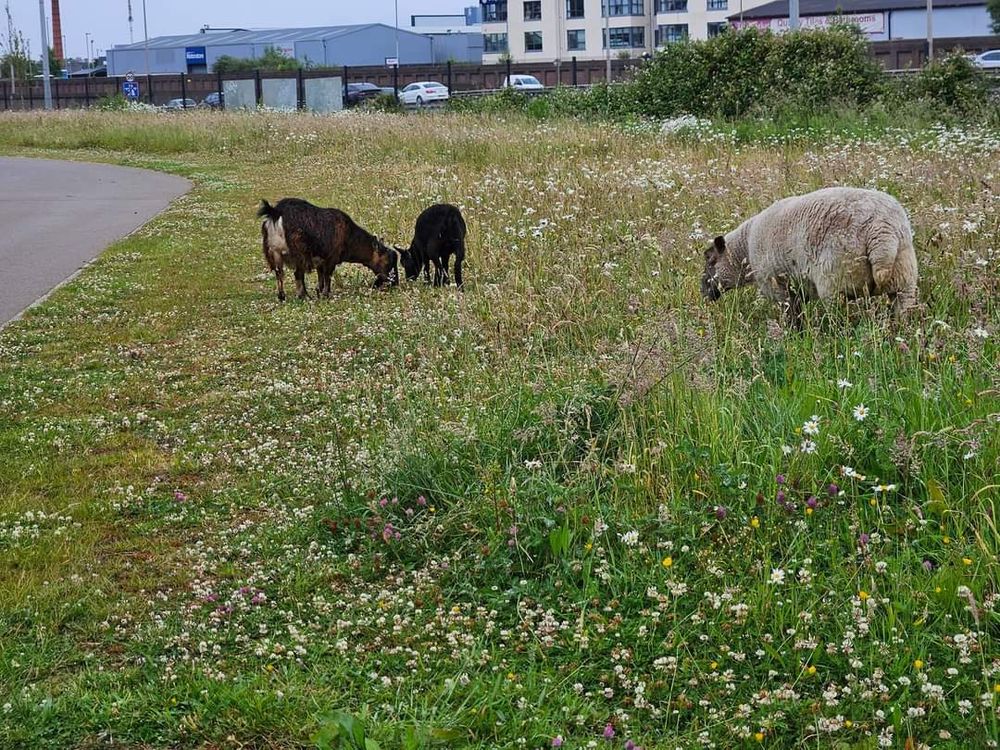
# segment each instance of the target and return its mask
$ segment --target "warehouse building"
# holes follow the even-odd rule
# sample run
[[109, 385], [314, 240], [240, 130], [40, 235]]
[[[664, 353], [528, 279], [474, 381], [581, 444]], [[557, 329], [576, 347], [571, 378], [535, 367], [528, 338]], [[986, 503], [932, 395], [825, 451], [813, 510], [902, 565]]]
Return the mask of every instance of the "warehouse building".
[[396, 57], [396, 38], [398, 33], [400, 65], [430, 63], [434, 61], [433, 40], [428, 36], [382, 24], [363, 24], [359, 25], [261, 30], [212, 31], [207, 29], [193, 35], [156, 37], [149, 40], [148, 50], [145, 42], [115, 46], [107, 52], [108, 75], [122, 76], [130, 71], [140, 74], [148, 73], [155, 74], [203, 73], [211, 71], [213, 63], [220, 57], [260, 58], [270, 47], [306, 66], [325, 66], [329, 67], [385, 65], [387, 60]]
[[[801, 26], [805, 28], [823, 28], [838, 22], [852, 23], [860, 27], [873, 42], [927, 38], [927, 0], [800, 0], [799, 6]], [[992, 35], [991, 20], [984, 0], [933, 0], [932, 28], [935, 39], [986, 37]], [[735, 28], [753, 26], [778, 32], [788, 29], [789, 0], [775, 0], [728, 16], [729, 21]]]

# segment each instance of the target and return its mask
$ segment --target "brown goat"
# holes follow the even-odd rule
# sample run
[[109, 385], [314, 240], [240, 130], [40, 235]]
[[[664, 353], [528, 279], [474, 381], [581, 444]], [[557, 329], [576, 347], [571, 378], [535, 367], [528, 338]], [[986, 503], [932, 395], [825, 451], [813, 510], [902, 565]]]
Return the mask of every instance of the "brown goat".
[[297, 294], [301, 300], [307, 297], [305, 274], [313, 270], [318, 272], [317, 295], [329, 297], [332, 276], [338, 264], [345, 262], [360, 263], [375, 272], [375, 287], [398, 284], [398, 254], [355, 223], [346, 213], [337, 209], [317, 207], [302, 199], [286, 198], [273, 206], [263, 199], [257, 215], [263, 219], [261, 230], [264, 256], [276, 278], [279, 300], [284, 301], [284, 265], [288, 263], [294, 270]]

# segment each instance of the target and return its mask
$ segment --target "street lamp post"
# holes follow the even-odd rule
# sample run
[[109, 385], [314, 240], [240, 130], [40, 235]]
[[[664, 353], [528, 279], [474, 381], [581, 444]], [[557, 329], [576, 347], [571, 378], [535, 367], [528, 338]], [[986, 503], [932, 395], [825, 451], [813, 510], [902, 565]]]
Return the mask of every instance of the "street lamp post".
[[926, 14], [928, 53], [928, 62], [933, 61], [934, 53], [933, 26], [933, 0], [927, 0], [926, 5]]
[[396, 64], [399, 65], [399, 34], [398, 11], [398, 0], [395, 0], [394, 5], [395, 15], [394, 30], [395, 52]]
[[92, 67], [88, 56], [90, 49], [90, 36], [89, 32], [85, 32], [85, 46], [84, 57], [87, 58], [87, 68]]
[[44, 0], [39, 0], [41, 34], [42, 48], [42, 65], [44, 100], [44, 105], [46, 110], [52, 110], [52, 100], [51, 83], [49, 78], [50, 74], [48, 33], [44, 3]]
[[152, 94], [150, 65], [149, 62], [149, 43], [146, 4], [146, 0], [143, 0], [142, 4], [143, 14], [144, 47], [145, 51], [145, 70], [147, 85], [147, 95], [149, 103], [153, 104]]

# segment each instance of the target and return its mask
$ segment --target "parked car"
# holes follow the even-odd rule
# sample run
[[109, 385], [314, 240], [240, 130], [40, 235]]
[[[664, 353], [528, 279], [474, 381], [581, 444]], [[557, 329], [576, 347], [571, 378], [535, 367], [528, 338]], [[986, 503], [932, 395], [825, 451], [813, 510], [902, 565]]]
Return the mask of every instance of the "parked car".
[[439, 82], [425, 82], [411, 83], [400, 91], [399, 100], [404, 105], [413, 105], [420, 107], [433, 102], [443, 102], [449, 100], [449, 89]]
[[505, 77], [501, 88], [513, 88], [520, 91], [539, 91], [544, 89], [543, 85], [536, 77], [529, 75], [513, 75], [508, 78]]
[[168, 101], [164, 107], [165, 110], [171, 110], [194, 109], [197, 105], [194, 99], [188, 98], [178, 98]]
[[220, 92], [212, 92], [205, 97], [199, 105], [199, 107], [205, 108], [218, 109], [222, 107], [222, 102]]
[[352, 107], [360, 104], [367, 100], [375, 98], [382, 94], [382, 89], [378, 86], [369, 82], [360, 82], [356, 83], [348, 83], [346, 87], [345, 98], [344, 103], [346, 107]]
[[991, 50], [972, 56], [972, 63], [978, 67], [985, 69], [1000, 69], [1000, 50]]

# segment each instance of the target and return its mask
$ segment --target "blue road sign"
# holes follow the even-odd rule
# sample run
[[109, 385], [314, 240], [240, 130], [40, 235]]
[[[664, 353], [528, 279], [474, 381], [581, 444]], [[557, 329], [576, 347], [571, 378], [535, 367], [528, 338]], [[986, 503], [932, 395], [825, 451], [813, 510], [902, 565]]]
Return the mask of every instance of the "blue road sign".
[[122, 82], [122, 93], [129, 101], [138, 101], [140, 97], [140, 86], [138, 81], [129, 81], [127, 80]]

